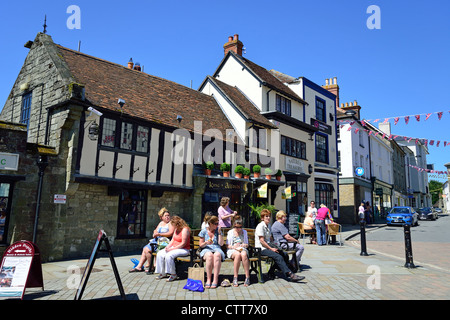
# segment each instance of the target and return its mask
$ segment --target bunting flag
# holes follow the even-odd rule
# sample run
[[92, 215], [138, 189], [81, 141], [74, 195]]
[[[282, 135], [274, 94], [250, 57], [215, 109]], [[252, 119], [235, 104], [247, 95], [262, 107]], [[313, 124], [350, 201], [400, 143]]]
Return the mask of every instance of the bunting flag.
[[[441, 140], [412, 137], [404, 136], [400, 135], [388, 134], [363, 128], [355, 128], [351, 126], [349, 126], [347, 130], [347, 131], [351, 131], [353, 130], [355, 134], [362, 130], [363, 131], [367, 132], [369, 136], [378, 137], [376, 136], [381, 135], [381, 138], [384, 139], [391, 140], [395, 140], [399, 137], [405, 141], [410, 142], [411, 142], [413, 139], [416, 145], [420, 142], [426, 146], [431, 145], [429, 146], [434, 146], [439, 147], [440, 145]], [[443, 141], [443, 146], [445, 147], [450, 146], [450, 141]]]
[[290, 199], [292, 198], [291, 187], [290, 185], [289, 187], [285, 188], [282, 192], [282, 199]]
[[266, 184], [260, 185], [262, 186], [257, 189], [258, 191], [258, 198], [267, 198], [267, 195], [268, 183], [264, 183]]
[[446, 171], [448, 170], [443, 171], [427, 169], [416, 166], [410, 164], [407, 166], [415, 169], [420, 172], [434, 173], [437, 174], [449, 174], [450, 172]]
[[[414, 116], [419, 123], [420, 119], [423, 114], [425, 121], [429, 119], [433, 114], [437, 114], [438, 120], [441, 120], [443, 116], [444, 112], [445, 111], [440, 111], [438, 112], [430, 112], [421, 114], [411, 115], [392, 117], [383, 117], [384, 120], [383, 123], [387, 123], [390, 119], [394, 119], [394, 124], [397, 125], [400, 119], [400, 118], [404, 118], [406, 124], [410, 123], [409, 122], [409, 117]], [[370, 122], [375, 123], [379, 122], [382, 119], [379, 118], [375, 119], [363, 120], [367, 123], [362, 123], [363, 127], [365, 124]], [[349, 120], [338, 120], [338, 122], [347, 122], [347, 124]]]

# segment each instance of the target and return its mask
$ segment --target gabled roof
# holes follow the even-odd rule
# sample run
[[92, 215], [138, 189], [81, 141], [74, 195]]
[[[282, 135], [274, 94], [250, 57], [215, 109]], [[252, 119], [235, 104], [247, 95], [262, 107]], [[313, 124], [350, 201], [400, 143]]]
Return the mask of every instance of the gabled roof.
[[204, 81], [200, 87], [200, 90], [207, 81], [212, 82], [215, 86], [238, 111], [244, 116], [247, 121], [255, 123], [263, 126], [269, 128], [278, 129], [278, 127], [273, 124], [265, 117], [261, 115], [260, 111], [240, 90], [236, 87], [231, 86], [217, 79], [210, 76], [207, 76]]
[[[213, 97], [207, 95], [171, 81], [104, 60], [57, 45], [60, 52], [67, 64], [76, 82], [85, 86], [85, 96], [87, 101], [94, 106], [117, 112], [120, 111], [117, 99], [121, 98], [126, 102], [122, 110], [124, 115], [138, 118], [176, 128], [184, 128], [192, 132], [194, 131], [194, 121], [202, 121], [203, 132], [211, 128], [219, 129], [225, 137], [225, 129], [232, 129], [232, 126]], [[177, 114], [182, 116], [181, 122], [177, 122]]]
[[228, 51], [224, 58], [215, 72], [213, 77], [216, 77], [219, 72], [222, 68], [225, 63], [231, 55], [233, 57], [255, 77], [262, 84], [302, 104], [306, 105], [309, 104], [300, 97], [292, 90], [266, 69], [251, 61], [237, 54], [232, 51]]

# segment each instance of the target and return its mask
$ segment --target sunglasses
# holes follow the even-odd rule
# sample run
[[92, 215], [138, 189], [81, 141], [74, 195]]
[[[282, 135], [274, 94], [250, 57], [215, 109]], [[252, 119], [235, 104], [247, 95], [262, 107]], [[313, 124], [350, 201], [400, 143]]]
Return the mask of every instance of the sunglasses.
[[242, 226], [236, 226], [233, 228], [242, 229]]

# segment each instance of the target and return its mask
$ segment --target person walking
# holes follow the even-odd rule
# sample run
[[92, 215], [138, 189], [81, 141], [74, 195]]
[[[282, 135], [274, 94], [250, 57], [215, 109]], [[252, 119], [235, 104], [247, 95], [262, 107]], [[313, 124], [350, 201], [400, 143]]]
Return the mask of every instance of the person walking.
[[326, 239], [327, 237], [326, 232], [326, 228], [325, 219], [330, 219], [333, 223], [334, 221], [330, 213], [330, 210], [323, 204], [321, 204], [319, 209], [318, 210], [315, 222], [317, 237], [317, 243], [319, 246], [326, 245]]

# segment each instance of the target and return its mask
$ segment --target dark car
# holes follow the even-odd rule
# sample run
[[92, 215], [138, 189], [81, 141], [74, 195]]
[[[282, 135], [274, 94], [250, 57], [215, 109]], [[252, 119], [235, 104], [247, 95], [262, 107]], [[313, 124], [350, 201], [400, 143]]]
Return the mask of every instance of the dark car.
[[435, 220], [438, 218], [438, 214], [432, 208], [428, 207], [423, 207], [425, 208], [420, 208], [417, 210], [418, 216], [419, 214], [418, 218], [421, 220]]
[[400, 206], [398, 207], [393, 207], [389, 213], [388, 214], [386, 218], [387, 225], [401, 224], [400, 225], [408, 224], [411, 226], [417, 226], [418, 224], [418, 215], [416, 211], [412, 208], [407, 206]]

